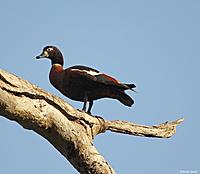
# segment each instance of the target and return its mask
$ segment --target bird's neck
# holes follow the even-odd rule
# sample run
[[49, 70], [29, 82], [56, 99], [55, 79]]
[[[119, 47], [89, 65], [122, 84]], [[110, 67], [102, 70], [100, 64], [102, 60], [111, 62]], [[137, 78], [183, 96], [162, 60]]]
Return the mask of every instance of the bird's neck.
[[64, 73], [62, 73], [64, 70], [62, 65], [60, 64], [53, 64], [50, 71], [49, 78], [52, 85], [58, 89], [60, 88], [62, 81], [62, 74]]
[[60, 52], [60, 55], [58, 55], [54, 56], [51, 60], [52, 66], [55, 65], [61, 64], [59, 65], [63, 66], [64, 64], [64, 62], [62, 54]]
[[53, 64], [51, 68], [51, 71], [54, 73], [58, 73], [63, 71], [63, 66], [60, 64]]

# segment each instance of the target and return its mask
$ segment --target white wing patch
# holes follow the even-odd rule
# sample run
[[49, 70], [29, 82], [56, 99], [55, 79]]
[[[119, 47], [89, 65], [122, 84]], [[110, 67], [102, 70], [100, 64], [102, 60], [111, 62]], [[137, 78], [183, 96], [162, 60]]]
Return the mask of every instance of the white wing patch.
[[70, 70], [73, 71], [85, 72], [90, 75], [94, 76], [102, 74], [102, 73], [90, 70], [89, 71], [87, 70], [73, 69]]

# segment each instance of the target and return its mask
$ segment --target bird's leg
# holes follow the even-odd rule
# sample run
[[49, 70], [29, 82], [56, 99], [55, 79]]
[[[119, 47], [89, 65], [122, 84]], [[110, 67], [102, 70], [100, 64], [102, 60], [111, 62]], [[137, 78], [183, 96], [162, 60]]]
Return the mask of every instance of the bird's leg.
[[84, 104], [82, 110], [86, 112], [86, 107], [88, 99], [87, 95], [86, 94], [84, 98], [83, 101], [84, 99]]
[[93, 101], [90, 101], [89, 103], [89, 107], [87, 113], [90, 114], [91, 114], [91, 110], [93, 105]]

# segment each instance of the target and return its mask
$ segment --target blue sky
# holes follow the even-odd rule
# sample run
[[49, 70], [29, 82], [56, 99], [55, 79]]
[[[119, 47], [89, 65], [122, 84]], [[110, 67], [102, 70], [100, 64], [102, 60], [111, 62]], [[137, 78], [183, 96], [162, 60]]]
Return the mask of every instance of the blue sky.
[[[65, 57], [65, 67], [79, 64], [90, 66], [115, 77], [124, 82], [134, 82], [137, 87], [137, 93], [128, 92], [135, 100], [135, 105], [130, 108], [122, 105], [117, 101], [107, 99], [96, 101], [93, 107], [93, 114], [100, 115], [109, 120], [118, 119], [149, 125], [159, 124], [168, 120], [173, 120], [184, 117], [186, 121], [178, 127], [176, 135], [169, 139], [156, 139], [128, 136], [108, 132], [96, 137], [95, 144], [99, 150], [117, 172], [123, 174], [135, 173], [142, 174], [148, 173], [161, 174], [178, 174], [182, 170], [192, 170], [200, 173], [199, 159], [200, 153], [199, 129], [200, 115], [199, 109], [200, 87], [199, 75], [200, 71], [200, 54], [199, 50], [200, 40], [200, 1], [172, 0], [164, 1], [154, 0], [150, 1], [144, 0], [139, 1], [131, 0], [72, 1], [66, 0], [54, 1], [40, 0], [28, 1], [23, 0], [15, 1], [1, 1], [0, 12], [0, 46], [1, 52], [0, 67], [25, 79], [52, 93], [61, 97], [76, 108], [81, 108], [83, 104], [71, 100], [63, 96], [50, 85], [48, 78], [50, 62], [46, 60], [35, 60], [34, 57], [40, 53], [43, 47], [50, 44], [58, 46], [62, 51]], [[47, 173], [51, 174], [56, 173], [62, 174], [67, 173], [75, 174], [78, 172], [53, 147], [50, 143], [32, 131], [26, 130], [15, 123], [0, 117], [0, 173], [17, 173], [24, 174]]]

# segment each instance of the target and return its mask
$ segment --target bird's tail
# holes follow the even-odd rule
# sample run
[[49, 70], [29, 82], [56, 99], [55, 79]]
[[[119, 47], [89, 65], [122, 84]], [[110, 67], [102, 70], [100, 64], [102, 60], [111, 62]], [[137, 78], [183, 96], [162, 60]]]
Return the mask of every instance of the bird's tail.
[[135, 84], [125, 84], [129, 89], [135, 92], [136, 92], [134, 88], [136, 88]]
[[118, 98], [117, 99], [122, 103], [125, 105], [130, 107], [131, 106], [134, 104], [134, 100], [124, 92], [122, 91], [118, 91], [118, 96], [117, 94]]
[[131, 89], [136, 87], [135, 84], [124, 84], [127, 86]]

